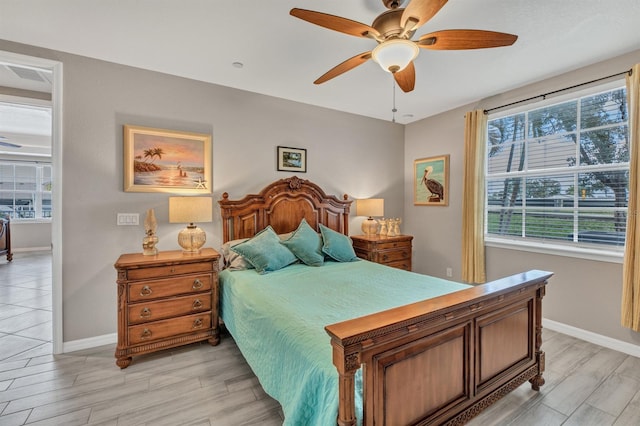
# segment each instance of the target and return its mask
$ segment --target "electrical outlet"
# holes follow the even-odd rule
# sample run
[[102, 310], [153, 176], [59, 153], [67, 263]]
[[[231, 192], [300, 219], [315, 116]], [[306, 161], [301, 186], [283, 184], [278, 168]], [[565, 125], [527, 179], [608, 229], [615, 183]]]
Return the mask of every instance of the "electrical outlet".
[[452, 277], [452, 269], [451, 267], [447, 267], [446, 270], [446, 276], [448, 277]]
[[137, 213], [117, 213], [117, 225], [120, 226], [134, 226], [139, 225], [139, 214]]

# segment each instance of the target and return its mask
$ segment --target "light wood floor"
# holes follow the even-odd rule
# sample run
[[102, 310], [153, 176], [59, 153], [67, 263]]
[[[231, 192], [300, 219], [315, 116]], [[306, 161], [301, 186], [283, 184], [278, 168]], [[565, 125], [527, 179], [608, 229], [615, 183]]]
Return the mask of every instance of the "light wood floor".
[[[10, 265], [0, 259], [0, 425], [171, 425], [267, 425], [282, 425], [283, 417], [278, 403], [265, 394], [231, 338], [224, 335], [220, 345], [196, 344], [136, 358], [130, 367], [121, 371], [115, 364], [113, 345], [57, 356], [50, 355], [50, 325], [45, 317], [51, 306], [46, 303], [48, 288], [44, 284], [49, 258], [47, 254], [18, 254]], [[543, 347], [547, 356], [546, 383], [538, 393], [525, 384], [498, 402], [472, 421], [470, 425], [568, 425], [591, 426], [640, 424], [640, 359], [544, 329]]]

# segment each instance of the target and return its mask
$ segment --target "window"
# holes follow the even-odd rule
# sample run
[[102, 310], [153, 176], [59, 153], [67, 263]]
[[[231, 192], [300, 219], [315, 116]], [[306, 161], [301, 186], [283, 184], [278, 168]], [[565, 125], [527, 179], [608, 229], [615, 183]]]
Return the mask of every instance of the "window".
[[551, 245], [560, 250], [594, 249], [621, 252], [624, 246], [628, 197], [629, 145], [626, 88], [619, 88], [513, 113], [495, 118], [489, 117], [487, 139], [485, 237], [488, 242], [506, 242], [540, 246]]
[[51, 165], [32, 162], [5, 162], [0, 162], [0, 214], [8, 216], [13, 220], [51, 219], [51, 192], [52, 180]]

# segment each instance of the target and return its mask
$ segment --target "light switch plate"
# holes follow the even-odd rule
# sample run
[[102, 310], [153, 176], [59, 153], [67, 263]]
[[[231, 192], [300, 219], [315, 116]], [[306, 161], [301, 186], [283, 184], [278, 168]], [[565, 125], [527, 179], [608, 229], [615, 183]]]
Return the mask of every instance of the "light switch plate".
[[134, 226], [139, 225], [139, 214], [137, 213], [118, 213], [117, 216], [117, 225], [120, 226]]

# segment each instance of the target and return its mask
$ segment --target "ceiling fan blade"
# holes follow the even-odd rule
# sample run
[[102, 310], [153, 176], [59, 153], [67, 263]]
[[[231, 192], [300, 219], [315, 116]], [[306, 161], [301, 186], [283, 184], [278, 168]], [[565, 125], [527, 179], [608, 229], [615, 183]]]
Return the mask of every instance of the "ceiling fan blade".
[[346, 60], [333, 68], [314, 81], [314, 84], [321, 84], [342, 74], [360, 65], [365, 62], [371, 58], [371, 50], [355, 56]]
[[14, 148], [21, 148], [21, 145], [19, 145], [7, 142], [0, 141], [0, 146], [4, 146]]
[[[440, 9], [446, 4], [448, 0], [412, 0], [407, 6], [404, 11], [401, 18], [401, 25], [407, 33], [408, 32], [416, 29], [428, 21], [437, 14]], [[410, 25], [407, 27], [408, 21]]]
[[460, 30], [444, 30], [430, 33], [424, 35], [416, 42], [419, 47], [428, 49], [439, 50], [453, 50], [476, 49], [499, 47], [512, 45], [519, 36], [505, 33], [490, 31], [462, 29]]
[[394, 73], [394, 78], [399, 87], [405, 92], [409, 92], [413, 90], [415, 86], [415, 69], [413, 61], [412, 61], [401, 71]]
[[320, 12], [296, 8], [290, 10], [290, 15], [306, 21], [332, 30], [359, 37], [370, 37], [374, 38], [380, 36], [379, 32], [370, 26], [359, 22], [336, 16]]

